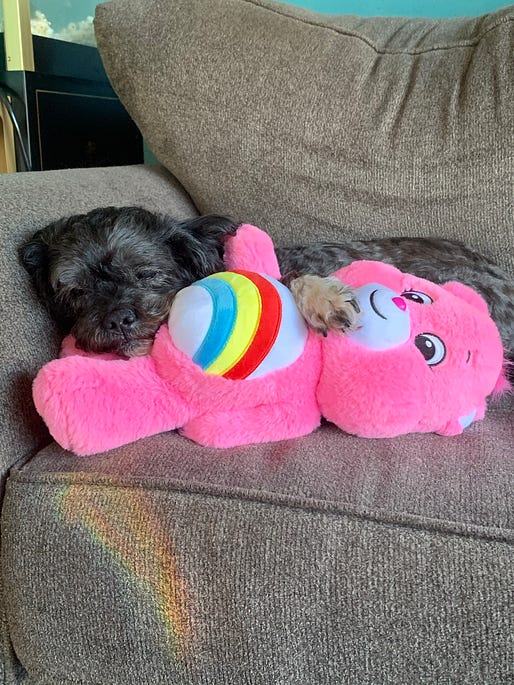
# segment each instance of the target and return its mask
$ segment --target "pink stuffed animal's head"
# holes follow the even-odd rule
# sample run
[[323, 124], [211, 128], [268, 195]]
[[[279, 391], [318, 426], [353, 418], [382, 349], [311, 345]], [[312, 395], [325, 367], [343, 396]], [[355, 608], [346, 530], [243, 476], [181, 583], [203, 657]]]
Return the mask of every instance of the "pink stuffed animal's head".
[[323, 415], [347, 432], [366, 437], [390, 437], [409, 432], [435, 432], [445, 435], [458, 434], [473, 421], [483, 417], [486, 406], [486, 397], [501, 385], [503, 365], [503, 348], [497, 328], [489, 315], [486, 303], [475, 291], [459, 283], [449, 283], [439, 286], [380, 262], [358, 261], [337, 272], [336, 277], [355, 288], [362, 311], [361, 327], [350, 335], [342, 336], [332, 333], [324, 340], [323, 367], [318, 390], [318, 400]]

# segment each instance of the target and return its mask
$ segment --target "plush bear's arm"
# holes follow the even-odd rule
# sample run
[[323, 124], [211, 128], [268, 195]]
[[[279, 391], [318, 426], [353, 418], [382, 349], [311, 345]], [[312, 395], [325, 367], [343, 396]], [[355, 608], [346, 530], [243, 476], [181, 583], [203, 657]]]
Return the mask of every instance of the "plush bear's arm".
[[33, 393], [36, 408], [46, 423], [54, 439], [63, 447], [81, 455], [95, 454], [156, 433], [177, 428], [190, 418], [189, 405], [172, 386], [161, 379], [156, 372], [153, 359], [149, 356], [115, 361], [73, 355], [50, 362], [41, 369], [34, 382]]
[[269, 235], [260, 229], [249, 224], [244, 224], [238, 228], [235, 236], [226, 237], [224, 260], [227, 270], [247, 270], [265, 274], [279, 280], [281, 275], [272, 240]]

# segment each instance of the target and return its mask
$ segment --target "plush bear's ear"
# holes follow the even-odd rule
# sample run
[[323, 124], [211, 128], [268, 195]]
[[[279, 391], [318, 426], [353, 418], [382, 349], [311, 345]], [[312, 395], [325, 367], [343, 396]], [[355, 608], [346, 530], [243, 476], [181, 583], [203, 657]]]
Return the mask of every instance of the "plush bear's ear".
[[[490, 315], [489, 309], [485, 300], [480, 294], [470, 287], [459, 282], [451, 281], [442, 285], [443, 289], [453, 294], [476, 308], [483, 313]], [[492, 391], [492, 396], [498, 396], [503, 394], [512, 390], [512, 385], [509, 379], [512, 375], [513, 368], [512, 362], [505, 360], [502, 370]]]
[[440, 435], [449, 436], [457, 435], [461, 433], [470, 425], [474, 422], [481, 420], [484, 418], [487, 407], [485, 400], [482, 400], [476, 408], [471, 411], [467, 415], [450, 419], [444, 426], [434, 432]]
[[512, 372], [512, 363], [508, 361], [505, 361], [502, 371], [499, 376], [493, 389], [492, 395], [497, 397], [513, 390], [512, 385], [509, 379]]
[[451, 293], [475, 307], [484, 313], [489, 314], [488, 305], [482, 296], [472, 288], [459, 282], [454, 281], [450, 281], [441, 286], [443, 289]]
[[435, 431], [437, 435], [449, 436], [453, 436], [458, 435], [462, 433], [464, 429], [460, 423], [458, 419], [451, 419], [445, 426]]

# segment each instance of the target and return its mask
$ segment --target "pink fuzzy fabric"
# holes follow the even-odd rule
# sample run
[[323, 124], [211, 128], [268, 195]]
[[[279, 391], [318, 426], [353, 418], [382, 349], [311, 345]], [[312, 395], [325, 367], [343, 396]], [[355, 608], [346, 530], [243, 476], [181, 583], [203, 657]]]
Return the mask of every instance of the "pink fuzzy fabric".
[[273, 243], [269, 235], [260, 229], [249, 224], [244, 224], [239, 227], [235, 236], [231, 236], [226, 239], [224, 251], [224, 262], [227, 270], [245, 270], [262, 273], [279, 280], [281, 276], [278, 261], [276, 257]]
[[[354, 343], [351, 338], [330, 334], [323, 348], [323, 368], [317, 394], [322, 414], [348, 432], [365, 437], [389, 437], [408, 432], [437, 432], [449, 436], [463, 431], [459, 420], [476, 411], [476, 420], [483, 417], [486, 405], [485, 400], [494, 390], [506, 386], [502, 371], [503, 350], [498, 331], [489, 316], [485, 301], [467, 286], [451, 283], [441, 286], [401, 272], [390, 265], [362, 261], [355, 263], [335, 274], [343, 281], [357, 288], [372, 281], [383, 284], [400, 294], [407, 291], [420, 291], [434, 299], [430, 305], [407, 302], [412, 328], [408, 343], [382, 351], [371, 351]], [[446, 343], [447, 355], [443, 362], [436, 366], [429, 367], [414, 344], [415, 336], [428, 332], [437, 334]]]
[[33, 384], [33, 397], [38, 412], [43, 416], [54, 439], [63, 447], [81, 455], [92, 454], [110, 449], [158, 432], [174, 429], [185, 422], [189, 416], [187, 405], [176, 391], [166, 383], [155, 371], [155, 365], [152, 357], [143, 357], [114, 361], [76, 355], [52, 361], [41, 369]]
[[[502, 374], [503, 352], [500, 337], [481, 297], [462, 284], [435, 285], [378, 262], [355, 262], [335, 275], [353, 287], [385, 286], [388, 290], [384, 302], [403, 323], [398, 340], [388, 341], [387, 349], [371, 349], [359, 334], [366, 331], [366, 325], [352, 337], [331, 333], [323, 339], [310, 332], [302, 354], [294, 363], [259, 378], [234, 380], [208, 374], [174, 346], [166, 325], [160, 327], [150, 356], [124, 360], [106, 356], [86, 356], [75, 349], [72, 338], [65, 341], [62, 358], [46, 364], [35, 379], [33, 391], [35, 404], [58, 443], [80, 455], [97, 453], [158, 432], [180, 428], [184, 435], [202, 444], [220, 447], [290, 438], [307, 434], [319, 425], [321, 414], [348, 432], [367, 437], [392, 436], [411, 431], [435, 431], [448, 436], [458, 433], [471, 421], [484, 417], [487, 396], [505, 386]], [[278, 277], [278, 267], [271, 240], [257, 228], [245, 224], [227, 243], [227, 260], [232, 267], [255, 269]], [[434, 333], [446, 344], [446, 353], [440, 363], [430, 366], [416, 345], [416, 335]], [[405, 292], [415, 290], [430, 296], [431, 304], [420, 304], [405, 297]]]
[[157, 335], [151, 356], [115, 361], [76, 355], [53, 361], [43, 367], [34, 381], [33, 394], [37, 410], [44, 418], [55, 440], [62, 446], [80, 455], [94, 454], [160, 432], [182, 427], [184, 434], [202, 444], [220, 447], [282, 439], [307, 434], [319, 425], [320, 415], [314, 391], [318, 381], [321, 355], [319, 339], [311, 333], [302, 357], [290, 366], [260, 378], [236, 381], [206, 374], [172, 344], [167, 327], [163, 325]]
[[185, 355], [173, 346], [166, 325], [158, 332], [152, 353], [158, 374], [172, 386], [180, 377], [180, 391], [188, 406], [193, 407], [192, 418], [186, 422], [181, 432], [201, 444], [219, 447], [225, 447], [248, 443], [278, 440], [307, 434], [319, 425], [321, 418], [314, 390], [318, 383], [321, 360], [320, 340], [314, 333], [310, 333], [302, 356], [286, 368], [274, 371], [261, 378], [242, 380], [233, 380], [206, 374]]

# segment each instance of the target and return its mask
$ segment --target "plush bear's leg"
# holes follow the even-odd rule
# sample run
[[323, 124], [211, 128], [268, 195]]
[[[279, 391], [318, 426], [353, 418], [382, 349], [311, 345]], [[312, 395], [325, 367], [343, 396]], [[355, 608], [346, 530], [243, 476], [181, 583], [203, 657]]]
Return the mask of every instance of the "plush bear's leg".
[[302, 402], [290, 402], [283, 404], [263, 405], [247, 409], [232, 409], [228, 412], [213, 412], [195, 417], [186, 423], [180, 433], [203, 445], [215, 447], [231, 447], [244, 444], [283, 440], [306, 435], [319, 426], [321, 417], [316, 403], [313, 398]]
[[110, 361], [78, 356], [71, 356], [51, 362], [41, 369], [34, 382], [33, 393], [37, 410], [45, 420], [52, 435], [61, 446], [80, 455], [95, 454], [159, 432], [170, 430], [182, 425], [189, 417], [188, 404], [172, 386], [164, 382], [155, 371], [152, 357], [139, 357], [128, 360]]

